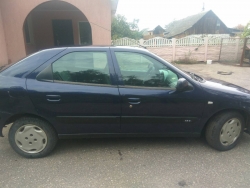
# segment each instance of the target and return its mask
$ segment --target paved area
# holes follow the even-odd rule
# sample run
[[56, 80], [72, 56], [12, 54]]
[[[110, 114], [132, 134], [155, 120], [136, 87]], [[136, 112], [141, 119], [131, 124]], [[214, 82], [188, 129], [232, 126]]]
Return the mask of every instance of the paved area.
[[[177, 64], [179, 65], [174, 65], [183, 70], [184, 70], [196, 73], [201, 76], [206, 77], [210, 77], [226, 81], [240, 86], [250, 90], [250, 67], [246, 67], [232, 66], [215, 63], [215, 64], [208, 65], [206, 64], [199, 64], [183, 65]], [[219, 71], [228, 72], [232, 72], [232, 74], [230, 75], [223, 75], [216, 73]]]
[[[145, 138], [101, 139], [61, 140], [53, 154], [45, 158], [39, 159], [26, 159], [19, 156], [10, 148], [7, 138], [0, 138], [0, 187], [85, 187], [101, 188], [118, 187], [139, 188], [143, 187], [150, 188], [162, 188], [195, 187], [193, 188], [210, 187], [230, 187], [245, 188], [250, 187], [250, 136], [245, 134], [239, 145], [233, 150], [226, 152], [219, 152], [209, 147], [202, 138]], [[181, 65], [180, 67], [187, 70], [229, 81], [250, 89], [247, 78], [250, 73], [250, 68], [244, 68], [216, 65]], [[225, 76], [217, 75], [217, 71], [228, 71], [226, 70], [234, 71], [233, 75], [229, 76]], [[3, 132], [7, 136], [8, 129], [7, 127]]]

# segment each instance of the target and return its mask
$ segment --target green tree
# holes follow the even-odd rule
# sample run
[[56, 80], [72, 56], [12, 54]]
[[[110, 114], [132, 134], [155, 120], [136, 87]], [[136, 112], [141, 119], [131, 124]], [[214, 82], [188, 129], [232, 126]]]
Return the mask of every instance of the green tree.
[[134, 19], [133, 22], [127, 22], [127, 20], [125, 16], [119, 15], [117, 15], [113, 17], [112, 22], [111, 32], [112, 34], [112, 40], [115, 40], [121, 38], [126, 37], [139, 40], [138, 39], [142, 38], [142, 34], [144, 30], [140, 31], [138, 25], [139, 21], [138, 19]]
[[250, 36], [250, 20], [247, 25], [246, 25], [242, 34], [243, 38], [244, 37]]
[[243, 31], [245, 27], [245, 26], [241, 24], [236, 25], [238, 26], [232, 27], [241, 31]]

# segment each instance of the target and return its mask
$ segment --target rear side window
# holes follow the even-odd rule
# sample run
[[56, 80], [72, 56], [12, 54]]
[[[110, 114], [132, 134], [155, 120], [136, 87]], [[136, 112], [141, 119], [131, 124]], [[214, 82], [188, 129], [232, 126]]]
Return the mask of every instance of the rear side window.
[[38, 67], [53, 57], [65, 49], [50, 49], [52, 50], [47, 50], [41, 51], [31, 55], [16, 63], [7, 67], [4, 67], [0, 74], [4, 76], [14, 77], [23, 78], [25, 77]]
[[110, 84], [110, 75], [107, 56], [106, 52], [72, 52], [62, 57], [52, 64], [53, 76], [54, 81], [73, 82], [78, 83], [101, 84]]

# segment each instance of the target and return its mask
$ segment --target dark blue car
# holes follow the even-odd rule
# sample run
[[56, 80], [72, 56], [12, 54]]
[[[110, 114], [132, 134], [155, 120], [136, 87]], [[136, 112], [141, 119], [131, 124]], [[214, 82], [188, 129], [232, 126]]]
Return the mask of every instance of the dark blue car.
[[9, 141], [14, 150], [22, 156], [34, 158], [45, 156], [53, 150], [59, 138], [77, 137], [112, 136], [190, 136], [199, 136], [204, 133], [208, 143], [215, 149], [223, 151], [231, 149], [237, 144], [244, 131], [249, 132], [250, 102], [250, 91], [226, 82], [215, 80], [208, 81], [196, 74], [184, 72], [175, 67], [171, 64], [145, 50], [137, 48], [109, 47], [72, 47], [68, 48], [59, 48], [40, 51], [10, 66], [2, 68], [0, 75], [0, 129], [13, 122], [9, 132]]

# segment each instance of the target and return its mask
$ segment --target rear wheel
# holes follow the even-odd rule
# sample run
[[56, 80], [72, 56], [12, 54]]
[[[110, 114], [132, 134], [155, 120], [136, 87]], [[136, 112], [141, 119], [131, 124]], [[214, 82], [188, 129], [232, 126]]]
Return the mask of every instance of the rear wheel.
[[56, 145], [58, 138], [56, 133], [52, 127], [46, 122], [37, 118], [25, 117], [15, 121], [10, 129], [9, 134], [9, 140], [10, 144], [15, 151], [19, 154], [27, 158], [38, 158], [43, 157], [47, 155], [52, 152], [52, 151]]
[[242, 136], [244, 129], [245, 126], [244, 119], [241, 114], [240, 114], [236, 112], [226, 112], [228, 113], [223, 113], [218, 115], [211, 120], [208, 125], [206, 129], [206, 139], [209, 144], [210, 145], [214, 148], [220, 151], [226, 151], [231, 149], [235, 147], [239, 141]]

